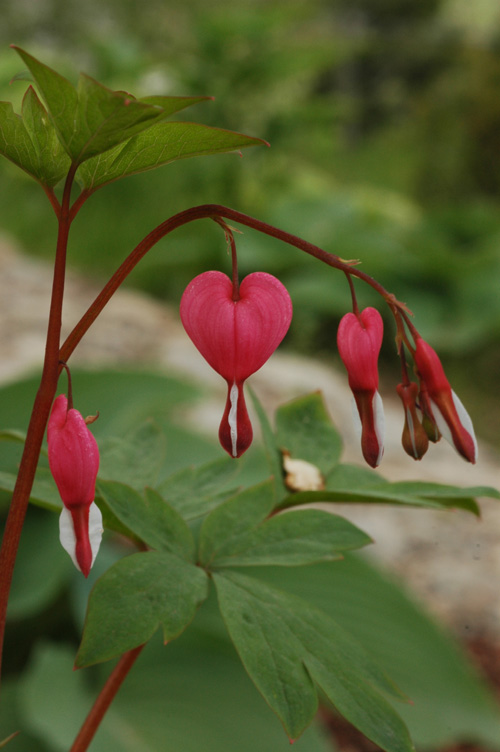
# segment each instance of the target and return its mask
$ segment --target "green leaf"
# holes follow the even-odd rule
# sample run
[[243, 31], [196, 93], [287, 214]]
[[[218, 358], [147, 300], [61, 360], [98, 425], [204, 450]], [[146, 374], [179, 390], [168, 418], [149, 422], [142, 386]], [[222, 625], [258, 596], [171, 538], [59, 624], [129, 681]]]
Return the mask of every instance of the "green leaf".
[[57, 184], [68, 171], [70, 162], [59, 142], [55, 131], [44, 108], [33, 89], [29, 86], [23, 101], [23, 118], [15, 113], [10, 102], [0, 102], [0, 152], [6, 157], [43, 185], [51, 187]]
[[126, 437], [106, 437], [99, 442], [100, 456], [99, 479], [118, 479], [141, 492], [146, 486], [154, 486], [165, 459], [166, 451], [166, 442], [164, 434], [156, 423], [152, 420], [147, 420], [132, 431], [127, 433]]
[[30, 508], [25, 520], [15, 567], [8, 607], [8, 619], [25, 619], [33, 616], [54, 602], [68, 576], [68, 558], [59, 541], [59, 530], [58, 521], [54, 515]]
[[97, 582], [90, 595], [82, 641], [77, 656], [75, 666], [81, 667], [111, 659], [148, 641], [158, 629], [162, 629], [164, 642], [174, 639], [188, 626], [201, 602], [208, 596], [208, 578], [203, 570], [169, 553], [152, 551], [145, 553], [137, 553], [122, 559], [109, 569]]
[[227, 545], [231, 546], [233, 541], [237, 541], [250, 530], [258, 525], [271, 513], [274, 505], [273, 482], [270, 480], [245, 490], [225, 502], [212, 511], [205, 520], [201, 529], [199, 557], [203, 565], [208, 567], [217, 557], [219, 548]]
[[311, 721], [317, 709], [317, 693], [313, 682], [317, 683], [342, 715], [387, 752], [410, 752], [413, 748], [405, 725], [389, 703], [378, 691], [400, 697], [400, 694], [359, 645], [331, 619], [302, 600], [274, 589], [252, 578], [228, 571], [214, 576], [221, 612], [232, 640], [248, 673], [268, 703], [281, 719], [288, 734], [293, 739], [299, 736]]
[[37, 156], [38, 164], [38, 179], [44, 184], [50, 187], [54, 186], [65, 177], [70, 167], [70, 159], [64, 150], [59, 140], [55, 129], [45, 109], [39, 99], [34, 89], [30, 85], [23, 99], [22, 112], [24, 124], [32, 142]]
[[483, 486], [466, 488], [417, 481], [393, 483], [376, 478], [375, 483], [373, 474], [363, 468], [347, 465], [338, 465], [327, 478], [326, 491], [303, 491], [290, 494], [279, 504], [279, 508], [287, 508], [297, 505], [323, 502], [392, 504], [439, 509], [459, 508], [479, 516], [480, 511], [475, 497], [484, 496], [500, 498], [499, 492], [495, 489]]
[[185, 520], [191, 520], [205, 515], [227, 498], [230, 492], [224, 489], [225, 484], [236, 476], [240, 467], [231, 459], [225, 457], [197, 467], [191, 467], [185, 468], [172, 475], [157, 486], [157, 490], [164, 499], [181, 514]]
[[203, 101], [212, 101], [214, 97], [206, 96], [172, 96], [152, 95], [145, 97], [140, 97], [139, 101], [144, 103], [162, 108], [164, 118], [169, 117], [169, 116]]
[[[51, 511], [60, 512], [62, 508], [62, 505], [57, 488], [48, 469], [38, 467], [30, 497], [30, 501], [36, 505]], [[0, 471], [0, 488], [2, 491], [13, 492], [17, 478], [16, 474]]]
[[[93, 752], [170, 752], [175, 749], [184, 752], [289, 752], [289, 743], [275, 717], [264, 704], [243, 670], [233, 651], [221, 650], [206, 638], [184, 648], [184, 639], [170, 644], [166, 651], [159, 640], [153, 640], [145, 647], [102, 721], [90, 747]], [[23, 716], [18, 719], [6, 693], [7, 686], [2, 685], [2, 723], [0, 729], [5, 735], [14, 728], [21, 728], [23, 733], [12, 747], [13, 752], [61, 752], [69, 750], [81, 724], [82, 709], [91, 707], [95, 699], [95, 685], [103, 686], [108, 673], [106, 664], [95, 669], [92, 683], [84, 671], [73, 671], [74, 654], [70, 646], [39, 641], [34, 647], [26, 675], [15, 694]], [[305, 734], [298, 744], [298, 752], [337, 752], [317, 722]]]
[[13, 429], [4, 429], [0, 431], [0, 441], [6, 441], [25, 444], [26, 437], [26, 433], [22, 431]]
[[411, 705], [398, 708], [418, 749], [427, 750], [444, 749], [467, 741], [492, 750], [500, 750], [500, 712], [494, 692], [488, 688], [456, 639], [435, 622], [392, 575], [384, 573], [360, 555], [346, 554], [344, 560], [337, 564], [319, 564], [306, 568], [257, 570], [269, 585], [289, 590], [325, 612], [364, 646], [411, 700]]
[[236, 151], [246, 147], [265, 144], [263, 140], [230, 131], [189, 122], [169, 122], [155, 124], [108, 153], [104, 153], [82, 165], [77, 172], [76, 179], [84, 189], [92, 191], [114, 180], [162, 166], [179, 159]]
[[159, 107], [137, 100], [129, 94], [110, 90], [85, 74], [80, 75], [77, 89], [65, 78], [20, 48], [14, 47], [28, 67], [41, 93], [63, 146], [73, 162], [78, 164], [125, 141], [163, 117], [163, 110]]
[[283, 479], [283, 472], [280, 448], [266, 413], [255, 393], [250, 387], [247, 387], [260, 424], [265, 453], [270, 473], [273, 479], [274, 485], [275, 501], [281, 499], [287, 492]]
[[268, 482], [244, 491], [221, 505], [208, 516], [203, 525], [200, 536], [200, 560], [204, 566], [213, 568], [233, 566], [253, 566], [257, 565], [294, 566], [341, 558], [341, 551], [368, 545], [370, 538], [346, 519], [318, 510], [300, 510], [267, 518], [273, 507], [272, 482]]
[[191, 531], [177, 511], [167, 504], [157, 492], [146, 488], [144, 498], [131, 487], [117, 481], [99, 481], [98, 490], [105, 503], [122, 524], [150, 547], [177, 555], [189, 561], [193, 561], [194, 553], [194, 541]]
[[328, 474], [339, 461], [342, 448], [342, 441], [330, 418], [321, 393], [316, 392], [301, 397], [279, 407], [275, 416], [277, 440], [280, 447], [288, 451], [293, 459], [300, 459], [309, 462], [318, 467], [324, 475]]

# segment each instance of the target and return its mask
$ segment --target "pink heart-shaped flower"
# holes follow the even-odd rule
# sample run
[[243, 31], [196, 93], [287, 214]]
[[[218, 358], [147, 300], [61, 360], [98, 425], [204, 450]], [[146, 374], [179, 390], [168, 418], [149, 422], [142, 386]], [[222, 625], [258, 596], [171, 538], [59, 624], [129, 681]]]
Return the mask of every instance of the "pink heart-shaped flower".
[[288, 292], [279, 280], [267, 273], [258, 272], [248, 275], [240, 285], [236, 297], [233, 292], [233, 282], [224, 274], [217, 271], [209, 271], [199, 275], [188, 285], [181, 299], [180, 314], [185, 330], [197, 348], [213, 369], [225, 379], [228, 385], [228, 396], [219, 434], [221, 444], [231, 456], [238, 457], [248, 448], [252, 439], [252, 430], [245, 405], [242, 386], [244, 381], [264, 364], [281, 342], [289, 327], [292, 316], [292, 304]]

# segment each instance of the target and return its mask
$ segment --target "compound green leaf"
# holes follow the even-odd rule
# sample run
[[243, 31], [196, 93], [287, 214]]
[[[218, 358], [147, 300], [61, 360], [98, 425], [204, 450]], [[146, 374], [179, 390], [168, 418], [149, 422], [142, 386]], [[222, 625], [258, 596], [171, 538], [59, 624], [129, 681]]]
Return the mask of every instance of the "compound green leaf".
[[162, 628], [164, 642], [174, 639], [189, 625], [198, 607], [208, 595], [208, 578], [203, 570], [169, 553], [152, 551], [145, 553], [139, 553], [123, 558], [108, 570], [97, 582], [90, 595], [82, 641], [76, 659], [76, 668], [112, 659], [148, 641], [157, 630]]
[[200, 537], [200, 560], [205, 566], [213, 568], [236, 566], [294, 566], [341, 558], [342, 551], [367, 545], [370, 541], [370, 537], [345, 519], [321, 510], [297, 510], [290, 513], [268, 517], [273, 507], [273, 495], [272, 480], [246, 490], [221, 505], [208, 516], [203, 525]]
[[123, 142], [164, 117], [162, 108], [136, 99], [130, 94], [110, 90], [85, 74], [80, 74], [77, 89], [65, 78], [20, 48], [14, 47], [28, 67], [40, 91], [59, 136], [60, 141], [73, 162], [78, 164]]
[[380, 692], [401, 698], [398, 691], [360, 646], [331, 619], [302, 600], [235, 572], [214, 573], [220, 610], [231, 638], [249, 675], [272, 709], [277, 713], [291, 739], [296, 739], [313, 719], [318, 701], [315, 683], [319, 685], [339, 712], [386, 752], [411, 752], [413, 748], [406, 726], [390, 704]]
[[252, 146], [266, 143], [260, 139], [230, 131], [189, 122], [162, 122], [153, 125], [110, 152], [90, 160], [79, 168], [76, 178], [84, 190], [92, 191], [108, 183], [118, 179], [162, 166], [179, 159], [235, 151]]
[[337, 431], [333, 425], [320, 392], [315, 392], [294, 400], [277, 408], [275, 420], [278, 445], [289, 452], [292, 458], [304, 460], [317, 466], [323, 474], [327, 474], [339, 461], [342, 448], [342, 441]]
[[165, 551], [179, 556], [189, 561], [193, 560], [194, 552], [194, 542], [192, 534], [187, 525], [178, 512], [168, 505], [158, 493], [151, 489], [146, 489], [143, 497], [136, 490], [125, 484], [114, 481], [99, 481], [98, 490], [105, 503], [111, 511], [127, 529], [149, 546], [160, 551]]

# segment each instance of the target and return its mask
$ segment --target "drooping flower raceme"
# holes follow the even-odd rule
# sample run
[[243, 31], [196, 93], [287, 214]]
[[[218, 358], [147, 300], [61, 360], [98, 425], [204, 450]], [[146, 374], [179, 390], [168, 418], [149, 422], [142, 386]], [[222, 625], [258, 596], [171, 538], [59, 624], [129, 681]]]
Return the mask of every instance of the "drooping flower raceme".
[[96, 441], [80, 412], [73, 408], [68, 410], [67, 396], [60, 394], [53, 403], [47, 430], [49, 466], [64, 505], [60, 518], [60, 540], [76, 567], [87, 577], [96, 557], [102, 535], [102, 515], [94, 501], [96, 480], [99, 464], [99, 453]]
[[356, 407], [354, 414], [361, 421], [361, 445], [364, 458], [371, 467], [377, 467], [380, 463], [383, 454], [385, 425], [382, 401], [378, 389], [378, 359], [383, 337], [383, 321], [377, 309], [369, 307], [358, 314], [348, 313], [342, 319], [339, 325], [337, 336], [337, 342], [339, 353], [348, 373], [349, 385], [353, 393]]
[[240, 457], [251, 444], [253, 434], [243, 394], [243, 385], [245, 380], [263, 366], [280, 343], [288, 330], [292, 316], [292, 305], [289, 294], [281, 282], [272, 275], [262, 272], [252, 273], [243, 280], [235, 296], [232, 280], [220, 271], [209, 271], [199, 275], [188, 285], [181, 299], [180, 316], [186, 332], [209, 365], [227, 381], [228, 393], [225, 409], [219, 429], [219, 439], [222, 446], [232, 457]]
[[462, 403], [452, 389], [447, 379], [438, 355], [431, 346], [419, 336], [416, 340], [414, 359], [420, 382], [421, 394], [425, 397], [421, 401], [423, 410], [429, 414], [425, 416], [436, 425], [439, 431], [443, 435], [462, 457], [472, 463], [476, 463], [477, 455], [477, 444], [471, 419]]

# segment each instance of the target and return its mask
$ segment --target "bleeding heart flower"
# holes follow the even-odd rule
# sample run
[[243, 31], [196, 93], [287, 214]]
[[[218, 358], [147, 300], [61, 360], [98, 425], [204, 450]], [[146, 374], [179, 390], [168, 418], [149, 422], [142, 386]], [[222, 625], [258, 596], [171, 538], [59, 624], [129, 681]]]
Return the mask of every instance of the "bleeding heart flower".
[[421, 393], [425, 398], [422, 402], [423, 409], [427, 417], [463, 458], [474, 464], [477, 459], [477, 444], [471, 419], [462, 403], [452, 389], [447, 379], [438, 355], [431, 346], [420, 337], [417, 337], [414, 357], [416, 367], [420, 381]]
[[87, 577], [96, 557], [102, 535], [102, 514], [94, 502], [96, 477], [99, 465], [99, 451], [95, 440], [80, 412], [72, 408], [68, 410], [68, 402], [65, 395], [59, 395], [53, 404], [47, 430], [49, 466], [64, 505], [60, 518], [60, 537], [61, 543], [72, 559], [76, 567]]
[[289, 294], [280, 281], [270, 274], [259, 272], [250, 274], [242, 281], [235, 295], [232, 280], [220, 271], [209, 271], [199, 275], [188, 285], [181, 299], [180, 316], [186, 332], [209, 365], [227, 381], [228, 395], [219, 431], [219, 439], [222, 446], [232, 457], [240, 457], [251, 444], [253, 434], [244, 399], [243, 384], [246, 379], [262, 367], [280, 343], [288, 330], [292, 316], [292, 305]]
[[364, 458], [371, 467], [377, 467], [380, 463], [383, 454], [385, 425], [382, 401], [378, 389], [378, 359], [383, 337], [383, 321], [377, 309], [368, 307], [358, 314], [348, 313], [342, 319], [338, 328], [337, 341], [339, 353], [348, 373], [349, 385], [353, 393], [356, 406], [353, 416], [361, 421], [361, 445]]

